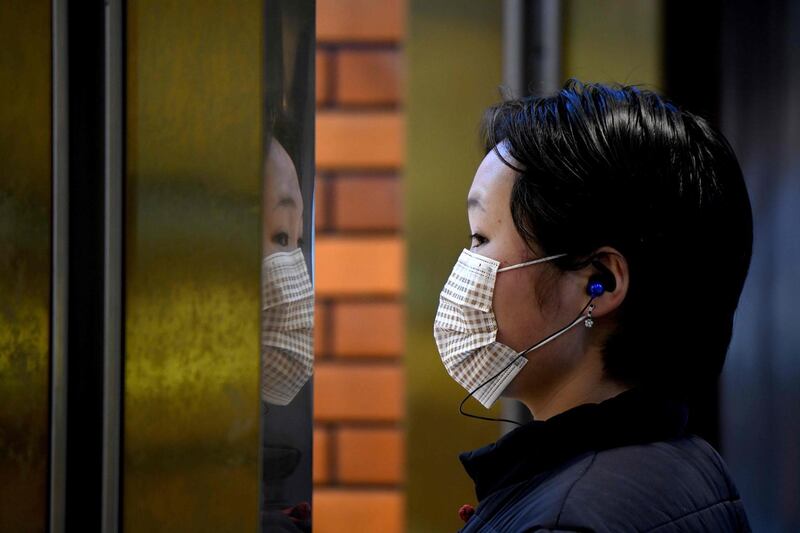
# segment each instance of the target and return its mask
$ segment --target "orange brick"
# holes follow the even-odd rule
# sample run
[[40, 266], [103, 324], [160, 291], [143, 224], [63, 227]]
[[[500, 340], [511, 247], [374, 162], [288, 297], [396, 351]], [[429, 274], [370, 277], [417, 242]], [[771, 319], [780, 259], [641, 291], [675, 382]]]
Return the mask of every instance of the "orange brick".
[[330, 478], [329, 471], [329, 434], [327, 430], [319, 428], [315, 428], [313, 432], [313, 484], [323, 484], [328, 482]]
[[404, 437], [402, 431], [398, 429], [361, 429], [345, 428], [340, 430], [336, 438], [337, 442], [337, 479], [343, 483], [402, 483], [404, 474]]
[[316, 117], [316, 162], [318, 167], [324, 169], [359, 168], [401, 168], [405, 155], [405, 127], [403, 115], [400, 111], [375, 111], [365, 112], [335, 111], [318, 111]]
[[318, 237], [315, 244], [315, 275], [316, 293], [320, 296], [363, 295], [384, 295], [397, 296], [403, 292], [405, 281], [405, 252], [403, 240], [399, 237]]
[[328, 58], [329, 56], [327, 52], [323, 50], [317, 50], [315, 56], [315, 73], [316, 79], [315, 83], [316, 101], [317, 104], [325, 103], [329, 100], [330, 96], [328, 88], [330, 84], [330, 75]]
[[349, 420], [397, 421], [402, 418], [404, 410], [404, 380], [401, 366], [353, 365], [339, 365], [328, 363], [318, 363], [315, 368], [314, 418], [320, 421]]
[[315, 304], [314, 309], [314, 354], [318, 357], [327, 355], [330, 351], [329, 342], [330, 333], [328, 330], [328, 307], [323, 304]]
[[361, 532], [400, 533], [405, 530], [404, 515], [405, 500], [403, 494], [398, 490], [358, 490], [336, 489], [315, 489], [313, 495], [314, 507], [313, 511], [314, 533], [346, 533]]
[[329, 223], [329, 217], [328, 192], [330, 185], [327, 179], [316, 175], [315, 182], [314, 201], [315, 229], [319, 230], [328, 227]]
[[336, 55], [336, 99], [339, 103], [352, 104], [389, 104], [398, 102], [402, 99], [403, 84], [401, 56], [399, 51], [391, 50], [346, 50]]
[[391, 177], [342, 176], [332, 181], [329, 185], [332, 189], [333, 203], [332, 213], [333, 219], [332, 223], [336, 228], [344, 230], [365, 229], [399, 229], [402, 224], [402, 191], [400, 179]]
[[402, 304], [392, 302], [359, 302], [357, 303], [335, 303], [332, 312], [332, 323], [333, 354], [339, 356], [400, 356], [404, 350], [404, 316]]
[[316, 7], [317, 41], [322, 42], [353, 41], [370, 41], [397, 42], [402, 40], [406, 31], [406, 0], [317, 0]]

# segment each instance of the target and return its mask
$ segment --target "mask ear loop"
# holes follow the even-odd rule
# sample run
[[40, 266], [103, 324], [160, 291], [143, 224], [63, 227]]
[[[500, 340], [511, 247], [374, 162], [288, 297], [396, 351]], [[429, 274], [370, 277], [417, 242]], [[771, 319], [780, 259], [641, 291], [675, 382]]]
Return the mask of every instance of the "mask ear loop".
[[498, 273], [516, 269], [524, 267], [535, 264], [546, 262], [567, 255], [566, 253], [562, 253], [554, 255], [539, 258], [529, 261], [505, 267], [497, 269]]
[[[594, 308], [593, 301], [596, 297], [592, 297], [582, 309], [577, 317], [571, 323], [552, 334], [525, 350], [521, 352], [510, 362], [493, 376], [467, 394], [461, 402], [459, 406], [459, 413], [464, 416], [476, 419], [489, 421], [506, 422], [519, 426], [523, 425], [516, 421], [504, 418], [496, 418], [483, 416], [466, 412], [463, 408], [468, 399], [473, 396], [476, 392], [499, 376], [522, 356], [556, 338], [582, 321], [587, 320], [591, 320], [591, 312]], [[590, 310], [588, 316], [583, 314], [588, 307]]]

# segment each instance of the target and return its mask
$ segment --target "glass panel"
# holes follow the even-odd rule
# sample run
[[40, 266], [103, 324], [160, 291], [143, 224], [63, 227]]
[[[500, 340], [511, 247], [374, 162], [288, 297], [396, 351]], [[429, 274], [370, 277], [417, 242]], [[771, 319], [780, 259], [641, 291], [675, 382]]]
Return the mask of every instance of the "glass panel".
[[0, 303], [0, 452], [0, 531], [42, 531], [46, 529], [47, 509], [49, 374], [51, 147], [51, 64], [50, 1], [34, 0], [4, 0], [0, 5], [0, 154]]
[[266, 1], [185, 3], [176, 1], [132, 0], [127, 3], [126, 275], [126, 351], [123, 464], [123, 524], [126, 530], [249, 531], [258, 523], [264, 531], [310, 531], [311, 490], [311, 387], [313, 323], [312, 247], [314, 2]]
[[127, 2], [125, 338], [126, 354], [123, 441], [123, 526], [126, 531], [254, 531], [258, 522], [259, 480], [259, 349], [260, 327], [261, 200], [263, 165], [263, 3], [259, 0], [190, 2], [175, 0], [131, 0]]
[[267, 150], [263, 177], [262, 344], [262, 488], [261, 531], [311, 531], [311, 503], [312, 393], [310, 381], [313, 365], [313, 325], [314, 293], [310, 275], [311, 269], [312, 199], [314, 176], [313, 140], [314, 98], [313, 93], [314, 1], [266, 1], [266, 99], [265, 106]]

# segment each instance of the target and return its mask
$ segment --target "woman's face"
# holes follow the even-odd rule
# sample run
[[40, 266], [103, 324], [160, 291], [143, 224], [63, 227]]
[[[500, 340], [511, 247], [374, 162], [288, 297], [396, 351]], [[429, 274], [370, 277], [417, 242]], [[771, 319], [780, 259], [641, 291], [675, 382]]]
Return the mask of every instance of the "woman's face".
[[263, 225], [263, 252], [265, 256], [278, 252], [285, 252], [294, 250], [302, 245], [303, 225], [303, 200], [295, 167], [289, 155], [285, 149], [277, 140], [273, 139], [270, 144], [268, 156], [265, 162]]
[[[587, 302], [585, 294], [586, 281], [577, 274], [568, 272], [560, 273], [549, 261], [498, 273], [493, 298], [493, 306], [498, 325], [497, 340], [517, 351], [523, 351], [572, 322]], [[545, 256], [535, 247], [531, 250], [514, 225], [510, 209], [511, 192], [518, 173], [505, 165], [492, 149], [485, 157], [478, 168], [468, 195], [468, 215], [472, 238], [470, 251], [498, 260], [501, 268]], [[585, 348], [586, 336], [581, 326], [576, 328], [526, 355], [529, 362], [505, 391], [504, 396], [517, 397], [533, 389], [544, 390], [557, 384], [577, 365]], [[500, 154], [513, 165], [520, 166], [502, 149]], [[553, 249], [552, 254], [561, 253]]]

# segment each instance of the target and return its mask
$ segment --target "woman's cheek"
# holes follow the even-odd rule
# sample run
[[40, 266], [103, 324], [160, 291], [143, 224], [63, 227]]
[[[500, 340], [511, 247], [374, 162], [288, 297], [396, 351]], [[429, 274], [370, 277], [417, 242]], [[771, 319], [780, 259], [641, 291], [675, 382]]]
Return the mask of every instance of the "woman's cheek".
[[526, 278], [519, 269], [501, 273], [496, 280], [493, 301], [494, 310], [498, 325], [498, 331], [497, 340], [518, 351], [524, 349], [523, 345], [531, 332], [532, 302], [527, 298], [528, 290]]

